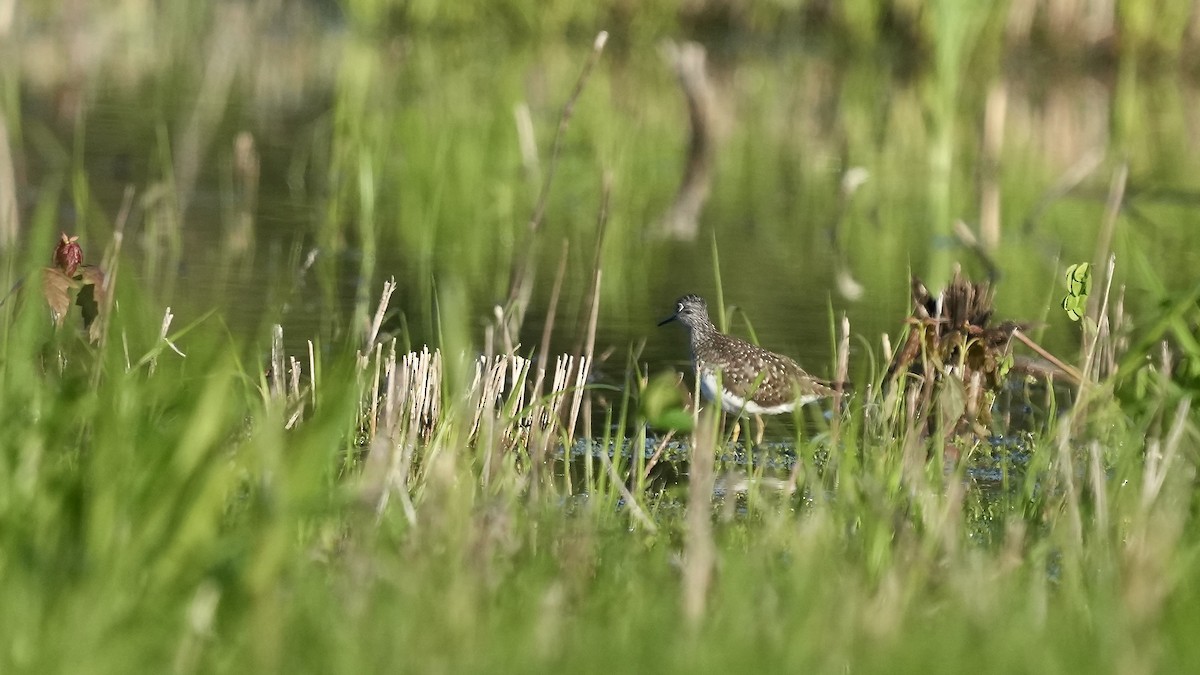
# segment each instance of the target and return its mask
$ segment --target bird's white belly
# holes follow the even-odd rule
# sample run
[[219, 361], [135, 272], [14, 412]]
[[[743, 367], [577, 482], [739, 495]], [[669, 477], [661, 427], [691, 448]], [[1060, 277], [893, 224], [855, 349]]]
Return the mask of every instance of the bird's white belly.
[[707, 399], [720, 402], [726, 412], [737, 413], [743, 412], [755, 415], [772, 415], [790, 412], [798, 405], [804, 405], [818, 399], [818, 396], [801, 396], [796, 400], [786, 403], [768, 407], [761, 406], [753, 401], [749, 401], [726, 390], [718, 391], [717, 380], [716, 376], [708, 372], [700, 377], [700, 383], [701, 391]]

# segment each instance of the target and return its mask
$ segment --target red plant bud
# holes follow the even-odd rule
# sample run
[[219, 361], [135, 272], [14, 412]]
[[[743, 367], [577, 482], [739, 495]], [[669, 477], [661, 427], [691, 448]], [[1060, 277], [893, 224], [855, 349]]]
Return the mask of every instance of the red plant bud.
[[68, 237], [67, 233], [63, 233], [61, 239], [54, 251], [53, 260], [59, 269], [68, 277], [74, 277], [78, 268], [82, 264], [83, 256], [81, 248], [77, 243], [78, 237], [74, 236]]

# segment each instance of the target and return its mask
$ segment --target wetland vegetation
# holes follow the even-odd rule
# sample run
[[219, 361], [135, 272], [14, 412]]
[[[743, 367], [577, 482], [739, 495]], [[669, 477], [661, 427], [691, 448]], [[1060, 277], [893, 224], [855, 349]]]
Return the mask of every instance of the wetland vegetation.
[[[1200, 457], [1199, 116], [1200, 8], [1190, 2], [738, 2], [402, 2], [398, 0], [0, 3], [0, 276], [9, 292], [0, 307], [0, 654], [2, 672], [112, 672], [899, 671], [1178, 672], [1200, 663], [1200, 528], [1196, 470]], [[843, 398], [769, 422], [765, 444], [730, 443], [733, 421], [694, 403], [684, 338], [655, 326], [687, 292], [705, 294], [718, 326], [798, 359], [811, 374], [854, 384]]]

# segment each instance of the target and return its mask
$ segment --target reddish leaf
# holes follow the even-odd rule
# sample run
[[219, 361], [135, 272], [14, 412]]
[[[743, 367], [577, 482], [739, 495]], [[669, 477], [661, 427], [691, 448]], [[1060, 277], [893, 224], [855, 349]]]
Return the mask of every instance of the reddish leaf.
[[101, 338], [107, 308], [105, 288], [106, 275], [98, 266], [82, 264], [83, 254], [76, 238], [63, 233], [52, 255], [55, 267], [45, 268], [43, 275], [43, 293], [51, 309], [56, 327], [62, 327], [71, 304], [71, 289], [78, 289], [74, 304], [80, 308], [84, 327], [89, 331], [89, 339], [95, 343]]
[[69, 290], [77, 285], [75, 281], [56, 268], [43, 268], [43, 293], [48, 304], [51, 309], [56, 326], [61, 326], [71, 303]]

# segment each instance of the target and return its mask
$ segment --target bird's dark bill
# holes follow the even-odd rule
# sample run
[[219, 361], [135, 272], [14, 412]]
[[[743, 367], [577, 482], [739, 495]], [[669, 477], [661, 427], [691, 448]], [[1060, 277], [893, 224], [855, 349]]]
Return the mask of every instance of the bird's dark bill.
[[666, 324], [676, 320], [678, 318], [678, 314], [674, 314], [664, 319], [657, 324], [658, 326], [662, 326]]

